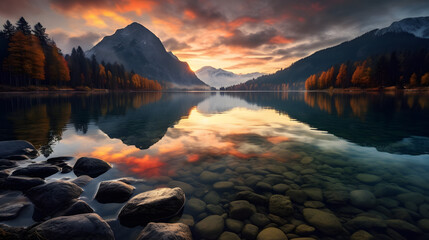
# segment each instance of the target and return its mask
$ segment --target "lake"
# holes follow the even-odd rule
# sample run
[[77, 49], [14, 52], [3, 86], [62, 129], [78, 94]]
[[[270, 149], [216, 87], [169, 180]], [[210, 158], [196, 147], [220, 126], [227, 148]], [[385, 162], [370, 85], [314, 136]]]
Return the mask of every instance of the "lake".
[[[0, 140], [28, 140], [39, 150], [40, 156], [31, 161], [38, 163], [57, 156], [90, 157], [102, 159], [112, 164], [114, 168], [88, 183], [79, 199], [86, 201], [103, 219], [116, 219], [123, 204], [117, 203], [102, 204], [93, 198], [101, 181], [126, 177], [145, 179], [135, 184], [135, 194], [161, 187], [182, 187], [186, 194], [187, 202], [182, 215], [169, 221], [189, 224], [196, 240], [200, 238], [202, 233], [196, 232], [195, 225], [210, 215], [223, 215], [227, 220], [220, 232], [230, 231], [243, 238], [251, 233], [243, 231], [243, 224], [253, 224], [261, 230], [267, 227], [279, 228], [291, 238], [302, 237], [347, 239], [353, 234], [357, 236], [370, 234], [379, 239], [426, 239], [429, 228], [429, 94], [408, 92], [388, 93], [362, 93], [332, 94], [325, 92], [195, 92], [153, 93], [36, 94], [1, 94], [0, 99]], [[239, 220], [231, 220], [230, 203], [238, 199], [249, 200], [256, 213]], [[289, 196], [293, 212], [286, 216], [278, 209], [267, 206], [272, 195]], [[22, 211], [17, 218], [0, 222], [13, 226], [29, 226], [35, 223], [32, 217], [34, 209], [31, 205]], [[135, 239], [142, 227], [127, 228], [112, 220], [111, 225], [117, 239]], [[324, 212], [340, 224], [341, 230], [322, 226], [324, 223], [312, 218], [309, 209]], [[53, 174], [46, 181], [77, 178], [74, 172]], [[6, 204], [14, 198], [0, 198], [0, 204]], [[15, 198], [23, 198], [18, 192]], [[255, 198], [266, 199], [258, 202]]]

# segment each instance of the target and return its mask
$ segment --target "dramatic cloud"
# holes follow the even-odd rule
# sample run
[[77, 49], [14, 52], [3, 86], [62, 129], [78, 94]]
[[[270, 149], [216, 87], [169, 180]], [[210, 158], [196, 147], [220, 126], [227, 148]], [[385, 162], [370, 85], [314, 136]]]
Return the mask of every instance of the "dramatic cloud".
[[50, 33], [50, 36], [57, 44], [62, 50], [64, 54], [67, 54], [71, 52], [72, 48], [75, 48], [79, 46], [85, 51], [88, 50], [93, 47], [95, 42], [99, 40], [101, 36], [99, 34], [90, 32], [85, 33], [81, 35], [75, 36], [69, 36], [67, 33], [59, 31], [60, 32], [56, 32]]
[[180, 42], [178, 41], [174, 38], [170, 38], [164, 41], [163, 42], [164, 47], [169, 51], [172, 51], [186, 49], [191, 47], [185, 42]]
[[153, 32], [164, 42], [165, 46], [182, 60], [189, 62], [192, 70], [208, 65], [219, 68], [227, 68], [240, 73], [259, 71], [264, 72], [273, 72], [278, 69], [286, 67], [294, 61], [313, 52], [353, 38], [374, 28], [385, 27], [394, 21], [407, 17], [429, 16], [429, 1], [425, 0], [346, 0], [268, 0], [264, 1], [256, 0], [184, 0], [180, 1], [162, 0], [17, 0], [11, 2], [0, 1], [0, 13], [5, 16], [13, 14], [35, 13], [49, 11], [49, 26], [59, 24], [55, 28], [69, 33], [74, 39], [65, 39], [63, 44], [58, 38], [57, 43], [68, 48], [75, 43], [89, 47], [99, 36], [82, 36], [78, 40], [73, 37], [82, 35], [82, 32], [90, 32], [108, 35], [134, 21], [141, 23]]

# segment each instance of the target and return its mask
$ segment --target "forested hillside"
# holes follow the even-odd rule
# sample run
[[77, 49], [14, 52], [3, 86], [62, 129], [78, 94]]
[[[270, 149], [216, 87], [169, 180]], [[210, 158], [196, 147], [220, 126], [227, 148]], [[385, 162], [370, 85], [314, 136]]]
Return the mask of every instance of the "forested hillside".
[[22, 16], [18, 21], [15, 26], [8, 20], [3, 26], [0, 36], [0, 84], [6, 89], [35, 90], [47, 88], [50, 89], [63, 88], [86, 89], [90, 88], [107, 89], [160, 90], [162, 86], [156, 81], [150, 80], [132, 72], [125, 71], [122, 65], [115, 63], [98, 62], [94, 57], [87, 59], [81, 47], [73, 48], [71, 55], [64, 56], [53, 40], [49, 38], [43, 25], [38, 23], [32, 28]]

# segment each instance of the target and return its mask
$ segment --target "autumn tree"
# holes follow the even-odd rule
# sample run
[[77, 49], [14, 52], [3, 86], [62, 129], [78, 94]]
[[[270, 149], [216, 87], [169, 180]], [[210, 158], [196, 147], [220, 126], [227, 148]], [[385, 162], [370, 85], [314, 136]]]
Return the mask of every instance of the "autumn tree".
[[354, 72], [352, 76], [351, 82], [356, 86], [359, 87], [369, 87], [371, 79], [371, 68], [367, 66], [367, 62], [366, 60], [360, 64], [358, 63]]
[[421, 78], [421, 85], [424, 86], [429, 86], [429, 72], [427, 73], [425, 73]]
[[409, 86], [412, 87], [416, 87], [418, 85], [418, 81], [416, 73], [413, 73], [410, 78], [409, 82]]
[[14, 73], [19, 76], [20, 79], [29, 80], [34, 79], [41, 80], [45, 80], [44, 71], [45, 57], [41, 48], [39, 40], [35, 37], [31, 35], [27, 36], [21, 31], [17, 31], [10, 39], [8, 51], [9, 55], [5, 60], [3, 64], [5, 70]]
[[70, 74], [68, 66], [66, 61], [62, 55], [58, 47], [53, 43], [45, 47], [47, 48], [46, 53], [46, 78], [50, 86], [51, 85], [64, 85], [64, 83], [66, 83], [70, 81]]
[[340, 88], [344, 88], [346, 86], [347, 78], [347, 65], [345, 64], [341, 64], [337, 77], [336, 76], [335, 86]]

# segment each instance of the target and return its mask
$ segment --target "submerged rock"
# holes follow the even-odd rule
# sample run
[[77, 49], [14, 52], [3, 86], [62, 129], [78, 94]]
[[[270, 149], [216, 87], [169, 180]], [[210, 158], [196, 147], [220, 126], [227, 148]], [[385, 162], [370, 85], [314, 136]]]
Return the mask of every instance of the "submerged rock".
[[355, 190], [350, 192], [350, 200], [352, 204], [353, 205], [359, 208], [367, 209], [370, 208], [374, 207], [376, 204], [376, 199], [374, 195], [370, 192], [366, 190]]
[[284, 232], [277, 228], [272, 227], [268, 227], [261, 231], [257, 236], [257, 240], [286, 240], [288, 239]]
[[205, 218], [196, 224], [195, 224], [194, 228], [195, 232], [199, 237], [207, 239], [217, 239], [222, 232], [223, 232], [224, 226], [224, 220], [221, 216], [217, 215], [212, 215]]
[[111, 167], [111, 165], [105, 161], [95, 158], [82, 157], [77, 160], [73, 168], [74, 173], [78, 176], [85, 175], [87, 175], [93, 178], [97, 177], [102, 174], [109, 170]]
[[198, 213], [196, 214], [203, 212], [206, 208], [206, 203], [200, 200], [201, 199], [194, 198], [192, 198], [188, 200], [186, 204], [186, 209], [193, 213]]
[[136, 188], [132, 186], [121, 181], [117, 181], [113, 180], [114, 181], [104, 181], [100, 183], [97, 193], [95, 197], [96, 200], [101, 203], [122, 203], [126, 201], [130, 198], [133, 193], [135, 189]]
[[54, 174], [60, 171], [60, 168], [56, 166], [48, 164], [31, 164], [26, 167], [15, 170], [12, 174], [12, 175], [17, 176], [21, 176], [36, 177], [45, 178]]
[[192, 234], [188, 226], [182, 223], [158, 223], [150, 222], [141, 232], [137, 239], [138, 240], [150, 240], [154, 239], [161, 240], [192, 240]]
[[187, 183], [179, 181], [177, 181], [173, 180], [175, 181], [171, 181], [168, 183], [168, 187], [178, 187], [182, 189], [185, 193], [187, 195], [191, 195], [194, 191], [195, 190], [193, 186]]
[[35, 157], [39, 154], [38, 153], [36, 149], [32, 144], [27, 141], [19, 140], [14, 140], [10, 141], [0, 141], [0, 158], [4, 158], [9, 156], [18, 155], [26, 155], [31, 157]]
[[181, 211], [185, 203], [185, 195], [182, 189], [178, 188], [161, 188], [141, 193], [135, 196], [128, 201], [121, 210], [118, 217], [119, 220], [122, 225], [133, 227], [134, 226], [147, 224], [148, 222], [157, 221], [173, 217]]
[[38, 210], [43, 214], [47, 216], [51, 216], [60, 211], [68, 207], [73, 203], [74, 199], [78, 198], [83, 191], [83, 189], [73, 183], [67, 181], [57, 180], [59, 181], [48, 183], [43, 185], [37, 186], [27, 191], [25, 194], [33, 203]]
[[339, 220], [334, 214], [322, 211], [317, 209], [305, 208], [304, 210], [303, 208], [303, 213], [305, 220], [320, 231], [328, 235], [335, 235], [340, 233], [343, 231], [342, 226]]
[[257, 235], [258, 235], [259, 229], [258, 227], [252, 224], [246, 224], [243, 228], [242, 233], [242, 237], [247, 240], [252, 240], [256, 239]]
[[356, 178], [360, 181], [367, 184], [375, 184], [381, 181], [382, 179], [378, 176], [371, 174], [361, 173], [356, 175]]
[[254, 205], [245, 200], [238, 200], [230, 202], [229, 215], [231, 218], [238, 219], [242, 220], [247, 219], [251, 216], [256, 212], [256, 209]]
[[350, 240], [375, 240], [374, 236], [367, 232], [363, 230], [358, 230], [360, 231], [357, 231], [351, 235]]
[[84, 239], [99, 240], [115, 240], [113, 232], [108, 224], [98, 215], [94, 213], [90, 213], [88, 214], [82, 214], [70, 216], [64, 216], [51, 219], [35, 227], [29, 231], [29, 239], [37, 239], [54, 240], [58, 239], [65, 240]]
[[240, 200], [246, 200], [250, 202], [251, 203], [258, 205], [267, 205], [268, 203], [268, 198], [262, 195], [260, 195], [250, 191], [242, 191], [238, 193], [237, 194], [235, 199]]
[[272, 195], [269, 200], [269, 209], [270, 213], [283, 217], [286, 217], [292, 215], [294, 211], [292, 204], [292, 203], [288, 197], [281, 195]]
[[24, 191], [37, 186], [40, 185], [44, 184], [45, 182], [44, 180], [40, 178], [36, 178], [20, 176], [10, 176], [6, 178], [5, 177], [2, 188], [12, 190], [17, 190]]
[[217, 239], [220, 240], [240, 240], [241, 238], [236, 234], [232, 232], [223, 232], [219, 238]]

